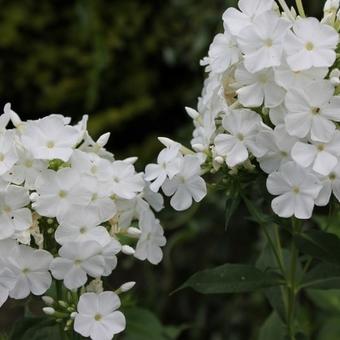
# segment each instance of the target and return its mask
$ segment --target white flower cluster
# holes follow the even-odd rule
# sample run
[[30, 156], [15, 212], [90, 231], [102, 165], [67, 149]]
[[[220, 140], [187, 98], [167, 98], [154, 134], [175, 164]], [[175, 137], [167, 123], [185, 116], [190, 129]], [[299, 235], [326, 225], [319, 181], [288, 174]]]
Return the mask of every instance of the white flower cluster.
[[[154, 212], [163, 209], [163, 197], [150, 190], [142, 172], [137, 174], [134, 166], [135, 158], [120, 161], [104, 148], [110, 134], [105, 134], [94, 142], [86, 130], [87, 116], [75, 126], [70, 125], [70, 119], [60, 115], [51, 115], [41, 119], [23, 122], [8, 103], [0, 117], [0, 306], [10, 297], [14, 299], [25, 299], [29, 294], [42, 295], [51, 287], [53, 278], [62, 281], [67, 290], [74, 292], [88, 284], [90, 278], [97, 280], [110, 275], [117, 266], [117, 254], [121, 252], [158, 265], [162, 258], [162, 247], [166, 242], [162, 228]], [[119, 312], [114, 312], [119, 306], [119, 297], [112, 292], [85, 293], [80, 299], [74, 323], [74, 330], [93, 339], [110, 339], [125, 328], [125, 317]]]
[[283, 13], [273, 0], [239, 0], [238, 9], [230, 8], [223, 14], [224, 33], [217, 34], [210, 47], [208, 55], [201, 62], [208, 73], [197, 109], [187, 108], [187, 112], [193, 120], [195, 128], [191, 144], [197, 155], [184, 157], [192, 159], [185, 173], [178, 175], [180, 155], [175, 156], [179, 147], [171, 144], [159, 155], [159, 164], [150, 166], [146, 170], [146, 180], [156, 179], [150, 188], [156, 192], [162, 183], [164, 193], [169, 195], [178, 190], [172, 198], [172, 206], [179, 211], [190, 206], [192, 196], [198, 202], [205, 192], [199, 176], [198, 163], [210, 164], [214, 171], [228, 167], [234, 175], [239, 169], [253, 167], [252, 161], [256, 159], [260, 168], [268, 175], [267, 188], [270, 194], [277, 196], [272, 202], [272, 208], [277, 215], [286, 218], [294, 216], [300, 219], [310, 219], [315, 205], [324, 206], [328, 204], [332, 193], [340, 201], [340, 95], [340, 71], [337, 66], [340, 21], [339, 0], [330, 0], [326, 2], [322, 21], [296, 14], [295, 9], [289, 10], [284, 0], [279, 0]]

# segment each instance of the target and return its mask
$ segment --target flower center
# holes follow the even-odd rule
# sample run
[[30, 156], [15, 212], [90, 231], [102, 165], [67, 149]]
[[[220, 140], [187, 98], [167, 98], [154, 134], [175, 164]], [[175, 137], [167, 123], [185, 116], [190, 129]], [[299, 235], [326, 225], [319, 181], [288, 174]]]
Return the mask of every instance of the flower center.
[[240, 133], [239, 134], [238, 132], [237, 137], [240, 141], [244, 141], [244, 135]]
[[65, 198], [67, 196], [67, 192], [62, 190], [60, 191], [59, 192], [59, 197], [61, 198]]
[[311, 110], [311, 111], [313, 115], [317, 115], [320, 114], [321, 109], [317, 107], [313, 107]]
[[31, 160], [26, 160], [24, 164], [26, 166], [24, 167], [31, 168], [32, 168], [33, 164], [33, 161]]
[[48, 141], [46, 145], [48, 146], [46, 147], [50, 149], [54, 148], [55, 144], [53, 141]]
[[96, 321], [100, 321], [102, 319], [102, 315], [100, 314], [96, 314], [94, 318]]
[[5, 158], [4, 154], [0, 153], [0, 162], [3, 162]]
[[336, 180], [336, 174], [335, 173], [331, 173], [329, 176], [329, 179], [332, 181]]
[[27, 274], [29, 271], [29, 269], [27, 268], [23, 268], [22, 271], [23, 274]]
[[307, 42], [305, 46], [306, 50], [310, 51], [314, 50], [314, 44], [311, 42]]
[[293, 193], [298, 194], [300, 193], [300, 191], [299, 187], [295, 186], [293, 188]]
[[96, 174], [97, 170], [97, 168], [94, 164], [91, 168], [91, 172], [92, 174]]
[[75, 266], [80, 266], [82, 262], [82, 261], [78, 259], [77, 258], [74, 262]]
[[95, 192], [92, 196], [91, 201], [93, 202], [97, 200], [98, 196], [97, 192], [96, 194]]
[[317, 147], [318, 151], [320, 151], [320, 152], [325, 150], [325, 145], [321, 144], [320, 143]]
[[4, 212], [7, 213], [11, 213], [12, 209], [8, 206], [5, 206], [3, 209]]
[[281, 151], [282, 158], [283, 157], [287, 157], [288, 155], [289, 154], [285, 151]]
[[264, 42], [265, 46], [270, 48], [271, 47], [273, 46], [273, 42], [272, 39], [268, 38], [270, 39], [266, 39]]
[[81, 227], [80, 229], [80, 233], [83, 234], [87, 233], [86, 232], [86, 227]]

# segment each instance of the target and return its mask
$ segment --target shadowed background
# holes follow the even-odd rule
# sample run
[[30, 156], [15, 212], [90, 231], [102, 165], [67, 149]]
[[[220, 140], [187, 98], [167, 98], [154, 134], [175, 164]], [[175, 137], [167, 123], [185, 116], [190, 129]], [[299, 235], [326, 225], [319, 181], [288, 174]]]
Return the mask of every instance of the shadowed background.
[[[38, 118], [50, 113], [61, 113], [77, 120], [85, 113], [90, 115], [89, 129], [94, 137], [111, 130], [110, 148], [118, 158], [135, 155], [139, 157], [138, 167], [141, 171], [146, 163], [154, 160], [161, 147], [157, 141], [156, 136], [167, 136], [188, 143], [191, 131], [190, 119], [186, 117], [184, 106], [195, 106], [205, 75], [198, 62], [206, 53], [215, 33], [222, 29], [221, 15], [228, 6], [235, 6], [236, 1], [216, 0], [141, 0], [111, 1], [97, 0], [53, 1], [1, 0], [0, 27], [0, 105], [11, 101], [13, 109], [24, 119]], [[188, 212], [176, 214], [167, 209], [162, 216], [168, 239], [164, 263], [156, 268], [136, 261], [122, 260], [122, 268], [113, 274], [113, 287], [127, 280], [136, 280], [138, 284], [128, 302], [153, 312], [140, 312], [138, 316], [150, 328], [145, 337], [122, 336], [121, 339], [138, 340], [189, 339], [196, 340], [247, 340], [256, 338], [261, 324], [271, 310], [260, 294], [231, 296], [202, 296], [190, 291], [181, 292], [171, 296], [168, 295], [196, 271], [228, 262], [251, 262], [258, 253], [260, 241], [256, 225], [245, 219], [243, 207], [240, 208], [229, 229], [225, 232], [224, 223], [225, 197], [210, 196], [201, 207], [195, 206]], [[15, 320], [20, 320], [24, 310], [20, 304], [9, 302], [0, 310], [0, 331], [6, 334]], [[309, 15], [320, 15], [323, 1], [309, 0], [305, 4]], [[41, 307], [34, 298], [30, 307], [34, 313]], [[138, 335], [148, 331], [138, 329]], [[151, 332], [160, 327], [159, 333]]]

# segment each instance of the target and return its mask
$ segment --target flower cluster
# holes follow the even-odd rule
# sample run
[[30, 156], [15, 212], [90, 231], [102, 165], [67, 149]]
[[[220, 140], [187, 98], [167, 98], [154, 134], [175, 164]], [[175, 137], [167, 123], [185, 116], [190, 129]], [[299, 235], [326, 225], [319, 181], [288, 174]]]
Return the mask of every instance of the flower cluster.
[[[101, 278], [110, 276], [117, 265], [117, 257], [120, 252], [158, 265], [162, 258], [162, 247], [166, 243], [163, 230], [155, 214], [163, 208], [162, 196], [153, 192], [143, 174], [137, 172], [134, 166], [135, 157], [120, 161], [104, 148], [110, 135], [106, 133], [95, 142], [89, 135], [86, 128], [87, 122], [86, 116], [76, 125], [70, 125], [70, 119], [60, 115], [51, 115], [41, 119], [23, 122], [11, 108], [7, 103], [0, 118], [0, 306], [9, 298], [23, 299], [31, 295], [44, 295], [50, 288], [54, 279], [59, 286], [62, 282], [65, 290], [69, 292], [67, 301], [61, 301], [61, 307], [67, 304], [67, 311], [58, 311], [58, 306], [51, 302], [46, 312], [64, 322], [68, 328], [73, 325], [76, 332], [94, 339], [110, 339], [125, 328], [125, 317], [115, 310], [120, 306], [118, 295], [112, 292], [102, 292]], [[80, 292], [85, 293], [80, 297], [73, 297]], [[121, 288], [119, 292], [127, 291]]]
[[[208, 55], [201, 62], [208, 74], [197, 109], [187, 108], [187, 112], [193, 120], [195, 127], [191, 144], [196, 156], [184, 156], [197, 161], [187, 167], [192, 171], [184, 171], [185, 175], [174, 175], [178, 170], [181, 156], [175, 155], [179, 147], [171, 144], [160, 154], [158, 166], [148, 166], [146, 180], [157, 178], [150, 188], [156, 191], [162, 183], [164, 194], [172, 194], [176, 188], [180, 188], [172, 198], [172, 206], [178, 210], [188, 207], [192, 196], [197, 202], [202, 198], [204, 185], [198, 177], [199, 170], [194, 170], [201, 162], [201, 169], [208, 168], [214, 172], [220, 170], [235, 174], [241, 169], [250, 169], [257, 166], [268, 175], [267, 188], [270, 194], [277, 196], [272, 202], [272, 209], [278, 216], [286, 218], [294, 216], [300, 219], [310, 219], [314, 206], [324, 206], [328, 204], [332, 193], [340, 200], [340, 104], [340, 71], [337, 67], [337, 50], [339, 41], [340, 15], [338, 0], [328, 0], [324, 7], [324, 19], [306, 18], [303, 13], [297, 14], [294, 9], [289, 10], [284, 0], [278, 1], [284, 11], [272, 0], [239, 0], [238, 9], [229, 7], [223, 15], [224, 32], [216, 35], [210, 47]], [[188, 183], [183, 191], [183, 183]]]

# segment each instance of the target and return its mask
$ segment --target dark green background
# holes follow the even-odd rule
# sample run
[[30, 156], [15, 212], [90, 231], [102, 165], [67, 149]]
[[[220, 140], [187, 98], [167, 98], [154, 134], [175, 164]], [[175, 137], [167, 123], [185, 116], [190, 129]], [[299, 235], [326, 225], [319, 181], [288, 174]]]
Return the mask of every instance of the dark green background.
[[[190, 120], [186, 116], [183, 106], [195, 106], [205, 75], [198, 62], [206, 53], [214, 34], [221, 29], [222, 12], [236, 1], [214, 0], [77, 0], [73, 1], [61, 0], [47, 1], [9, 0], [0, 2], [0, 91], [1, 105], [10, 101], [14, 110], [24, 119], [41, 117], [50, 113], [61, 113], [79, 119], [85, 112], [90, 115], [89, 128], [94, 136], [111, 130], [110, 148], [119, 157], [136, 155], [140, 158], [139, 169], [155, 158], [160, 147], [155, 137], [164, 135], [189, 143], [191, 129]], [[257, 226], [244, 218], [243, 207], [239, 210], [227, 232], [224, 228], [225, 197], [211, 196], [201, 207], [194, 206], [189, 212], [176, 214], [168, 210], [162, 216], [168, 239], [164, 263], [157, 268], [134, 261], [121, 261], [121, 269], [114, 274], [113, 283], [118, 285], [125, 280], [136, 280], [138, 284], [132, 298], [138, 305], [154, 312], [163, 324], [181, 326], [189, 329], [182, 333], [182, 339], [245, 340], [256, 338], [259, 327], [271, 310], [260, 294], [232, 296], [201, 296], [190, 291], [184, 291], [171, 296], [168, 295], [195, 271], [228, 262], [251, 262], [259, 252], [260, 242]], [[16, 303], [9, 302], [0, 310], [0, 331], [6, 331], [22, 314], [23, 308]], [[321, 12], [323, 1], [307, 0], [309, 14], [316, 15]], [[37, 310], [37, 300], [32, 300], [31, 309]]]

